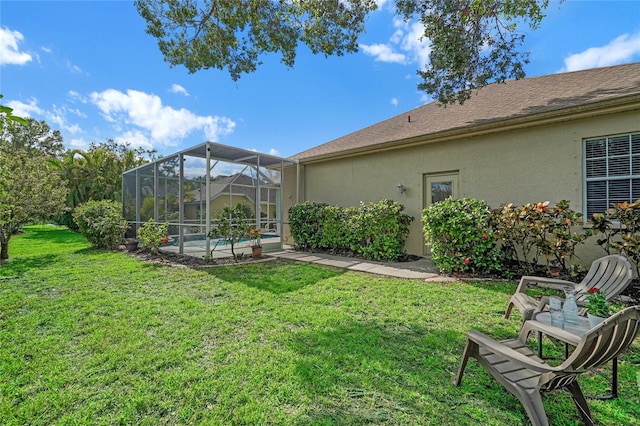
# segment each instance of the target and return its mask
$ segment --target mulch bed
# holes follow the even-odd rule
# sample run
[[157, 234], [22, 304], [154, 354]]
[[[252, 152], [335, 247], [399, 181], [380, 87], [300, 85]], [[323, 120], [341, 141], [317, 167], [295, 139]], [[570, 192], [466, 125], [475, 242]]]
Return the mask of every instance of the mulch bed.
[[200, 257], [161, 252], [157, 256], [151, 253], [143, 250], [135, 250], [126, 252], [130, 255], [144, 261], [156, 264], [181, 267], [200, 268], [219, 266], [242, 264], [273, 259], [267, 256], [263, 256], [256, 258], [249, 256], [245, 256], [240, 260], [236, 261], [232, 257], [224, 258], [218, 258], [207, 261]]
[[632, 282], [621, 294], [629, 298], [629, 302], [624, 301], [627, 305], [640, 305], [640, 280], [634, 279]]

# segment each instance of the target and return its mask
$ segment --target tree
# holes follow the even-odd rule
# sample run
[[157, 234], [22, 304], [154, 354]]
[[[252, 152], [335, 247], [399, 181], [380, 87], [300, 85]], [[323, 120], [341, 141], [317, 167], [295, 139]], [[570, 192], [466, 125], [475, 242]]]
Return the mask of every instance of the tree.
[[63, 138], [58, 130], [52, 130], [45, 121], [38, 121], [30, 118], [18, 123], [7, 122], [3, 127], [2, 133], [0, 135], [1, 139], [0, 148], [6, 152], [23, 152], [32, 155], [42, 155], [46, 157], [55, 158], [62, 156], [65, 150], [63, 143]]
[[58, 173], [50, 168], [46, 160], [49, 157], [59, 155], [63, 150], [62, 139], [59, 132], [51, 130], [44, 121], [38, 122], [32, 119], [22, 120], [14, 120], [7, 115], [0, 117], [0, 180], [0, 260], [8, 259], [8, 243], [12, 235], [22, 226], [30, 222], [47, 219], [64, 209], [65, 187]]
[[68, 211], [57, 221], [74, 229], [76, 225], [72, 218], [73, 211], [77, 206], [90, 200], [107, 200], [122, 201], [122, 172], [134, 168], [147, 162], [146, 156], [153, 156], [154, 152], [131, 149], [127, 144], [118, 144], [111, 139], [99, 144], [93, 143], [88, 151], [78, 150], [69, 150], [60, 158], [49, 159], [50, 164], [61, 173], [69, 190], [66, 201]]
[[31, 156], [23, 152], [8, 153], [0, 150], [0, 261], [8, 258], [8, 244], [11, 237], [22, 226], [30, 222], [48, 219], [52, 215], [63, 210], [65, 206], [66, 188], [60, 176], [48, 167], [48, 164], [42, 156]]
[[[158, 39], [158, 45], [166, 60], [173, 66], [182, 64], [192, 73], [202, 69], [227, 69], [235, 82], [244, 73], [254, 72], [261, 63], [259, 55], [279, 52], [285, 65], [290, 67], [294, 65], [298, 43], [306, 44], [314, 54], [341, 55], [358, 51], [357, 37], [365, 30], [365, 18], [378, 7], [374, 0], [310, 0], [306, 1], [240, 0], [217, 1], [213, 0], [137, 0], [135, 3], [139, 13], [147, 22], [147, 32]], [[430, 60], [418, 74], [423, 80], [417, 87], [436, 97], [441, 104], [464, 103], [474, 91], [494, 81], [503, 82], [508, 79], [525, 77], [523, 65], [528, 63], [528, 53], [519, 51], [525, 36], [517, 31], [518, 24], [528, 24], [531, 29], [538, 29], [549, 0], [395, 0], [396, 14], [409, 21], [417, 18], [424, 26], [424, 37], [431, 42]]]
[[219, 238], [230, 245], [231, 253], [236, 262], [243, 254], [236, 254], [234, 248], [236, 243], [245, 238], [249, 238], [252, 227], [249, 219], [251, 218], [251, 209], [242, 202], [238, 202], [234, 207], [226, 206], [216, 214], [213, 223], [213, 227], [208, 234], [208, 238]]

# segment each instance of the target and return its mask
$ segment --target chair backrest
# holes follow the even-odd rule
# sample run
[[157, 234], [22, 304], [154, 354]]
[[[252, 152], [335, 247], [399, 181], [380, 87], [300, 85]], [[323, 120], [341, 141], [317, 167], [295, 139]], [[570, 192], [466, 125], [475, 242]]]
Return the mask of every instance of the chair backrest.
[[586, 276], [576, 288], [577, 292], [576, 296], [576, 300], [581, 301], [586, 301], [587, 297], [585, 294], [589, 289], [595, 287], [605, 292], [608, 301], [620, 294], [631, 282], [633, 278], [633, 274], [631, 266], [628, 260], [623, 256], [615, 254], [603, 257], [593, 262]]
[[569, 358], [561, 366], [572, 370], [582, 371], [594, 368], [604, 364], [617, 356], [631, 345], [640, 330], [640, 306], [631, 306], [608, 318], [600, 324], [590, 330], [582, 337], [580, 342]]

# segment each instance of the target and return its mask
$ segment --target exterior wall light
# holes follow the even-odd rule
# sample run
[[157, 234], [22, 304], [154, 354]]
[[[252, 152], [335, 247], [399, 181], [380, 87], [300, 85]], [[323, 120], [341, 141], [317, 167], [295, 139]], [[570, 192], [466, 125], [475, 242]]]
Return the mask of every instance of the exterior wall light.
[[397, 186], [398, 189], [401, 194], [404, 194], [406, 191], [406, 187], [401, 183], [400, 182]]

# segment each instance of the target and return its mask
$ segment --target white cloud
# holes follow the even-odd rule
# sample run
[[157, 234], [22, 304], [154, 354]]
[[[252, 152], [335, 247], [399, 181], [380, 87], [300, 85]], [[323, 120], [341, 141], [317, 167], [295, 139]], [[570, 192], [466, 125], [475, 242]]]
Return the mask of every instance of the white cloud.
[[22, 117], [30, 118], [36, 115], [43, 115], [44, 111], [37, 106], [37, 101], [35, 98], [31, 98], [28, 103], [24, 103], [20, 101], [8, 101], [6, 104], [8, 107], [13, 108], [13, 114]]
[[408, 23], [395, 17], [393, 24], [396, 29], [389, 39], [388, 43], [380, 44], [361, 44], [360, 47], [364, 53], [375, 58], [376, 61], [404, 64], [416, 63], [423, 67], [428, 61], [431, 50], [429, 41], [424, 38], [424, 26], [419, 22], [414, 22]]
[[396, 63], [400, 63], [402, 64], [406, 62], [406, 58], [404, 54], [393, 51], [393, 47], [387, 44], [377, 44], [369, 45], [361, 44], [360, 47], [364, 52], [366, 54], [374, 57], [376, 61]]
[[68, 70], [73, 74], [79, 74], [83, 72], [83, 70], [79, 67], [78, 66], [73, 64], [69, 61], [66, 61], [66, 65]]
[[564, 59], [565, 67], [560, 71], [574, 71], [592, 68], [621, 64], [630, 60], [636, 56], [640, 55], [640, 32], [633, 34], [624, 34], [616, 38], [606, 45], [601, 47], [592, 47], [579, 53], [573, 54]]
[[378, 9], [382, 9], [388, 2], [388, 0], [376, 0], [376, 2]]
[[68, 124], [66, 117], [69, 113], [74, 111], [68, 110], [65, 106], [59, 107], [54, 104], [51, 109], [45, 113], [47, 117], [47, 121], [52, 122], [58, 125], [60, 129], [66, 130], [68, 132], [72, 134], [78, 134], [83, 132], [79, 125], [75, 124]]
[[[424, 37], [424, 26], [419, 22], [414, 22], [407, 26], [405, 26], [406, 30], [401, 39], [400, 48], [408, 53], [412, 60], [420, 65], [426, 65], [429, 61], [429, 56], [431, 52], [430, 42]], [[397, 26], [405, 23], [397, 22]]]
[[40, 120], [44, 119], [49, 125], [56, 124], [60, 130], [63, 130], [71, 134], [81, 134], [83, 131], [78, 124], [68, 122], [67, 117], [70, 113], [78, 116], [83, 117], [83, 113], [76, 109], [69, 109], [65, 106], [60, 107], [54, 104], [51, 108], [43, 109], [38, 106], [38, 101], [34, 98], [32, 98], [26, 103], [19, 101], [8, 101], [6, 105], [14, 109], [13, 113], [18, 116]]
[[178, 94], [182, 94], [186, 96], [189, 96], [189, 94], [187, 90], [182, 86], [178, 84], [173, 84], [171, 88], [171, 92], [174, 93]]
[[80, 149], [84, 150], [88, 149], [90, 145], [86, 140], [79, 138], [73, 138], [69, 143], [70, 146], [75, 149]]
[[232, 132], [236, 124], [230, 118], [215, 116], [199, 116], [185, 109], [176, 109], [162, 105], [161, 97], [134, 90], [129, 90], [125, 93], [112, 89], [101, 92], [93, 92], [90, 96], [91, 101], [99, 108], [105, 119], [119, 126], [126, 125], [134, 125], [148, 132], [150, 140], [166, 146], [174, 145], [176, 140], [182, 139], [197, 130], [201, 130], [208, 140], [215, 142], [222, 136]]
[[128, 131], [124, 133], [114, 138], [113, 137], [114, 142], [124, 145], [128, 145], [134, 148], [141, 148], [147, 150], [153, 150], [154, 148], [152, 143], [145, 134], [139, 131]]
[[281, 153], [276, 149], [275, 148], [271, 148], [269, 151], [269, 155], [280, 157], [281, 157]]
[[391, 104], [394, 106], [398, 106], [399, 101], [398, 98], [395, 97], [391, 99]]
[[0, 27], [0, 65], [4, 65], [8, 64], [13, 65], [23, 65], [31, 61], [32, 57], [29, 53], [23, 52], [18, 49], [18, 42], [22, 41], [24, 37], [19, 31], [12, 31], [7, 28]]

